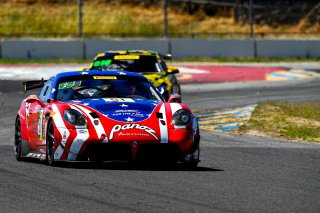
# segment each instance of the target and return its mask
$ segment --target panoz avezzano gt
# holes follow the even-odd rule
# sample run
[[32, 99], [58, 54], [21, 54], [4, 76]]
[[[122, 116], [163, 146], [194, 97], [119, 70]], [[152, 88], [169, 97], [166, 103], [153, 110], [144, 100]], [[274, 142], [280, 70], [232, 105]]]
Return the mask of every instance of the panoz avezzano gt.
[[47, 161], [51, 166], [60, 161], [93, 161], [100, 162], [117, 160], [126, 161], [137, 161], [154, 160], [162, 162], [180, 162], [195, 166], [199, 161], [199, 144], [200, 138], [197, 120], [187, 105], [181, 103], [180, 95], [172, 95], [167, 103], [151, 82], [142, 75], [137, 73], [114, 71], [103, 72], [99, 71], [86, 71], [82, 72], [66, 72], [57, 74], [46, 81], [34, 81], [24, 82], [25, 90], [37, 88], [42, 88], [39, 95], [31, 95], [22, 101], [21, 106], [16, 117], [15, 126], [15, 154], [17, 160], [28, 157]]
[[164, 59], [171, 59], [171, 55], [163, 55], [153, 51], [137, 50], [123, 50], [119, 51], [107, 51], [103, 53], [97, 54], [94, 59], [89, 68], [94, 70], [98, 69], [102, 70], [115, 69], [124, 71], [137, 72], [143, 74], [146, 78], [150, 80], [165, 98], [165, 100], [169, 98], [170, 94], [181, 94], [180, 85], [175, 75], [174, 74], [180, 73], [177, 67], [171, 66], [167, 66]]

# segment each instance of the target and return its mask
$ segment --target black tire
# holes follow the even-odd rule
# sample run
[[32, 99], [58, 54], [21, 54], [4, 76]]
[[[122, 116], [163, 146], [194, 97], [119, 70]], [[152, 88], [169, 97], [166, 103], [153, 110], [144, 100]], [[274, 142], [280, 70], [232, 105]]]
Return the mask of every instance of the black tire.
[[[192, 160], [188, 161], [185, 161], [183, 162], [184, 166], [191, 169], [195, 169], [198, 165], [199, 161], [199, 157], [198, 159], [195, 159], [191, 161]], [[198, 142], [194, 145], [193, 149], [193, 153], [196, 153], [197, 152], [198, 157], [200, 156], [199, 145], [199, 141], [196, 141]]]
[[48, 125], [47, 129], [46, 140], [46, 160], [49, 165], [53, 166], [55, 165], [54, 154], [55, 149], [54, 148], [54, 137], [55, 139], [54, 131], [54, 127], [53, 122], [50, 122]]
[[199, 161], [198, 160], [194, 160], [192, 161], [185, 161], [183, 162], [183, 166], [190, 169], [194, 169], [197, 168]]
[[22, 147], [21, 130], [20, 118], [18, 116], [15, 122], [15, 129], [14, 146], [15, 153], [15, 157], [19, 162], [21, 159]]
[[172, 85], [171, 93], [176, 94], [182, 95], [181, 94], [181, 90], [180, 85], [175, 75], [173, 74], [168, 74], [168, 77]]
[[184, 164], [183, 164], [186, 168], [190, 169], [194, 169], [197, 168], [199, 162], [193, 161], [195, 162], [184, 162]]

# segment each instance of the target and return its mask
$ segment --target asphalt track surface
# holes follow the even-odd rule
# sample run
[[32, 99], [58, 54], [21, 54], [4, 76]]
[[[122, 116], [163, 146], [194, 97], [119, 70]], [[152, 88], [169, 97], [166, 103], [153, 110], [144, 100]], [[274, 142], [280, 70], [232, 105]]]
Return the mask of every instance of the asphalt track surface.
[[[14, 157], [12, 144], [13, 140], [14, 119], [19, 106], [20, 102], [26, 95], [19, 91], [21, 82], [0, 81], [0, 161], [0, 212], [131, 212], [320, 212], [320, 145], [309, 143], [295, 143], [260, 137], [232, 135], [207, 131], [202, 131], [201, 152], [202, 161], [197, 169], [189, 170], [180, 166], [173, 167], [157, 166], [136, 166], [123, 163], [108, 163], [98, 167], [93, 164], [65, 164], [60, 167], [51, 167], [38, 162], [17, 162]], [[211, 85], [183, 85], [183, 100], [194, 109], [216, 109], [264, 102], [270, 100], [278, 100], [296, 102], [320, 100], [320, 79], [311, 79], [287, 82], [266, 82], [226, 83]]]

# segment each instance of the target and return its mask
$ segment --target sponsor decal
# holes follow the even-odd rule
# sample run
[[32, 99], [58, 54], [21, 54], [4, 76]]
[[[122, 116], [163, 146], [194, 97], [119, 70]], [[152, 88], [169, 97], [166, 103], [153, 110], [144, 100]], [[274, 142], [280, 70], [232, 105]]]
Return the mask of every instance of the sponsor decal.
[[74, 87], [75, 85], [76, 87], [76, 81], [73, 81], [69, 82], [64, 82], [59, 84], [58, 89], [58, 90], [69, 89]]
[[40, 110], [38, 120], [38, 140], [42, 140], [43, 138], [42, 139], [43, 126], [43, 122], [42, 124], [43, 120], [43, 110]]
[[111, 140], [113, 137], [114, 133], [124, 130], [137, 129], [142, 130], [148, 133], [154, 137], [155, 139], [160, 140], [156, 137], [155, 132], [156, 131], [147, 126], [136, 124], [128, 124], [122, 125], [116, 124], [118, 125], [113, 126], [112, 130], [111, 130], [109, 139]]
[[21, 119], [22, 117], [23, 121], [25, 118], [23, 114], [19, 111], [18, 113]]
[[134, 118], [131, 118], [129, 117], [125, 119], [127, 122], [133, 122]]
[[27, 101], [26, 106], [26, 116], [28, 117], [31, 103], [28, 103]]
[[76, 139], [72, 142], [77, 143], [84, 143], [84, 140], [82, 139]]
[[104, 98], [103, 100], [107, 102], [135, 102], [133, 99], [129, 98]]
[[81, 129], [77, 130], [78, 134], [87, 134], [88, 131], [85, 129]]
[[138, 55], [116, 55], [115, 57], [114, 55], [114, 60], [136, 60], [140, 58], [140, 56]]
[[93, 78], [98, 80], [103, 79], [111, 80], [115, 80], [118, 78], [115, 76], [93, 76]]
[[63, 136], [63, 140], [66, 140], [67, 138], [67, 133], [68, 132], [64, 131]]
[[121, 116], [127, 116], [142, 118], [148, 116], [147, 114], [142, 114], [138, 112], [119, 112], [111, 114], [112, 117]]
[[37, 158], [41, 159], [45, 159], [46, 158], [45, 154], [39, 153], [29, 153], [28, 152], [27, 157]]
[[122, 136], [149, 136], [149, 134], [145, 133], [123, 133], [121, 132], [117, 135]]
[[138, 110], [131, 109], [133, 110], [115, 110], [116, 113], [125, 113], [138, 112]]
[[102, 67], [110, 65], [112, 61], [111, 59], [107, 59], [105, 60], [100, 60], [96, 61], [93, 63], [93, 67], [97, 67], [101, 66]]

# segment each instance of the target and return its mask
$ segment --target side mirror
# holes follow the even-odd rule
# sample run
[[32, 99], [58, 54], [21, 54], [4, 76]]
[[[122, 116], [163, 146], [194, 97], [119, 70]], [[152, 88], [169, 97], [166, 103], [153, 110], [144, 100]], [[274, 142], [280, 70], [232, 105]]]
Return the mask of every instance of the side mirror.
[[43, 107], [44, 106], [46, 105], [41, 101], [37, 95], [31, 95], [25, 99], [26, 102], [31, 103], [35, 103], [36, 102]]
[[171, 103], [181, 103], [181, 96], [178, 94], [174, 94], [170, 96], [168, 102]]
[[162, 58], [166, 60], [172, 60], [172, 55], [170, 54], [161, 54]]
[[33, 103], [37, 101], [39, 101], [39, 100], [38, 96], [34, 95], [31, 95], [24, 100], [29, 103]]
[[173, 66], [167, 66], [167, 73], [171, 74], [175, 74], [179, 73], [179, 69], [177, 67]]

